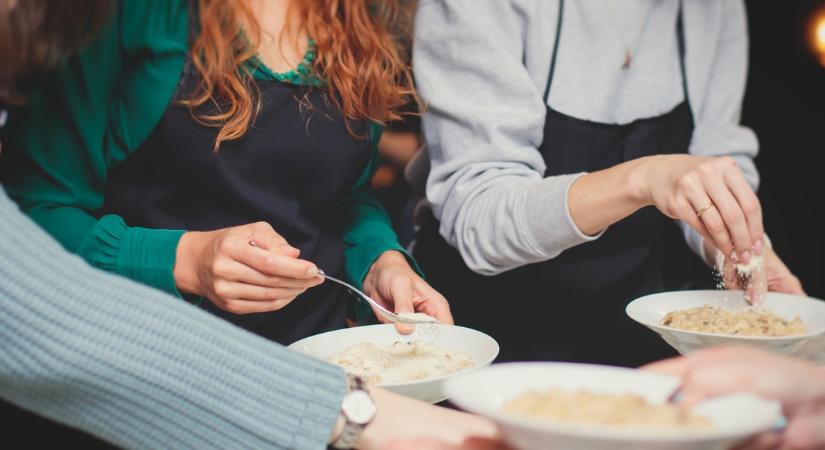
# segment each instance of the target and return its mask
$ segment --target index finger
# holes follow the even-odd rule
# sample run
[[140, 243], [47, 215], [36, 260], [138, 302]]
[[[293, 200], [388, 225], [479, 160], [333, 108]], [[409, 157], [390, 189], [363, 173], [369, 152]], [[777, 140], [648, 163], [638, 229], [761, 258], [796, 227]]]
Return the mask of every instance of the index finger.
[[721, 186], [716, 184], [709, 186], [708, 193], [716, 208], [723, 220], [733, 241], [737, 258], [734, 262], [741, 263], [747, 263], [749, 260], [750, 252], [754, 244], [745, 214], [740, 205], [726, 184]]
[[[415, 313], [413, 302], [413, 298], [414, 292], [412, 280], [407, 277], [402, 277], [396, 276], [390, 283], [390, 294], [394, 308], [395, 314], [410, 313]], [[395, 325], [398, 332], [402, 334], [411, 334], [416, 328], [406, 324], [396, 323]]]
[[415, 307], [416, 311], [424, 313], [435, 318], [438, 323], [454, 325], [454, 320], [447, 300], [439, 293], [431, 288], [425, 290], [425, 298], [415, 300]]
[[763, 222], [761, 205], [758, 198], [739, 170], [738, 171], [734, 174], [726, 174], [725, 179], [731, 192], [739, 203], [747, 221], [753, 243], [763, 240], [764, 229]]
[[247, 246], [234, 256], [235, 260], [267, 275], [308, 281], [314, 279], [318, 274], [318, 269], [314, 264], [308, 261], [283, 255], [272, 251], [268, 251], [255, 246]]

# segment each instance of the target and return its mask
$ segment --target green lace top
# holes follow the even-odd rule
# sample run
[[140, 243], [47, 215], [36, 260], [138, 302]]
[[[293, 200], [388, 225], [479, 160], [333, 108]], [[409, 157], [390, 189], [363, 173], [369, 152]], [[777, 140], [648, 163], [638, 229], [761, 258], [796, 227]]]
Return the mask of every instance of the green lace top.
[[311, 75], [311, 68], [315, 58], [315, 40], [309, 39], [307, 51], [305, 53], [302, 60], [294, 69], [284, 72], [273, 72], [256, 54], [247, 62], [247, 66], [255, 79], [274, 80], [293, 84], [314, 85], [323, 85], [322, 81]]

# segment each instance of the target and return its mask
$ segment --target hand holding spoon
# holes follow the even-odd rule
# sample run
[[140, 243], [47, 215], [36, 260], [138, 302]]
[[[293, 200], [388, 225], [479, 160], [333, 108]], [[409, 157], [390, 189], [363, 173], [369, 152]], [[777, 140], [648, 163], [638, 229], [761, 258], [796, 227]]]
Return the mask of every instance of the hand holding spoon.
[[319, 269], [319, 274], [326, 279], [344, 286], [357, 295], [364, 301], [371, 305], [382, 317], [392, 322], [413, 325], [419, 324], [434, 323], [436, 319], [422, 314], [414, 314], [404, 313], [399, 315], [388, 310], [379, 303], [355, 287], [337, 278], [328, 275]]
[[[347, 288], [354, 293], [363, 301], [365, 301], [370, 305], [385, 319], [394, 323], [400, 323], [410, 325], [424, 324], [431, 323], [435, 323], [436, 319], [425, 314], [409, 313], [396, 314], [388, 310], [379, 303], [360, 290], [350, 284], [329, 275], [319, 268], [317, 274], [328, 280], [339, 284]], [[249, 245], [256, 247], [261, 247], [254, 241], [250, 240]]]

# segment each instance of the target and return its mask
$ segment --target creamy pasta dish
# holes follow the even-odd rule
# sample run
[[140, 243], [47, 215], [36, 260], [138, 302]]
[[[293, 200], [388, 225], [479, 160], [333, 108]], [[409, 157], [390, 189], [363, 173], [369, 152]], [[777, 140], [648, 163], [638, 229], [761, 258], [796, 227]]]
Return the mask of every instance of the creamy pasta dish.
[[351, 347], [331, 357], [330, 362], [339, 365], [347, 372], [364, 377], [371, 383], [384, 383], [414, 381], [450, 374], [475, 365], [471, 357], [460, 352], [450, 351], [435, 345], [423, 343], [419, 341], [397, 342], [389, 346], [370, 343], [362, 343]]
[[699, 307], [668, 313], [661, 322], [662, 325], [684, 330], [720, 334], [751, 336], [779, 336], [800, 335], [807, 333], [807, 328], [798, 316], [791, 320], [787, 320], [772, 312], [764, 309], [750, 307], [738, 312], [706, 305]]
[[696, 415], [670, 404], [651, 404], [640, 396], [632, 394], [604, 394], [581, 391], [566, 391], [556, 388], [544, 392], [530, 391], [505, 404], [503, 410], [512, 413], [555, 422], [586, 424], [626, 428], [661, 429], [689, 428], [693, 429], [712, 428], [711, 422], [702, 416]]

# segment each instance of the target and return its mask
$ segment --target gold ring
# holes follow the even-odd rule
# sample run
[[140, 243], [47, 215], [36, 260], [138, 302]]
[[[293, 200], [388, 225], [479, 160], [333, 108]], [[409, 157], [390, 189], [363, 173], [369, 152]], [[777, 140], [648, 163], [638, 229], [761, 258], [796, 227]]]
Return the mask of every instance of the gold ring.
[[711, 208], [715, 206], [712, 202], [704, 207], [696, 211], [697, 217], [700, 217], [707, 211]]

